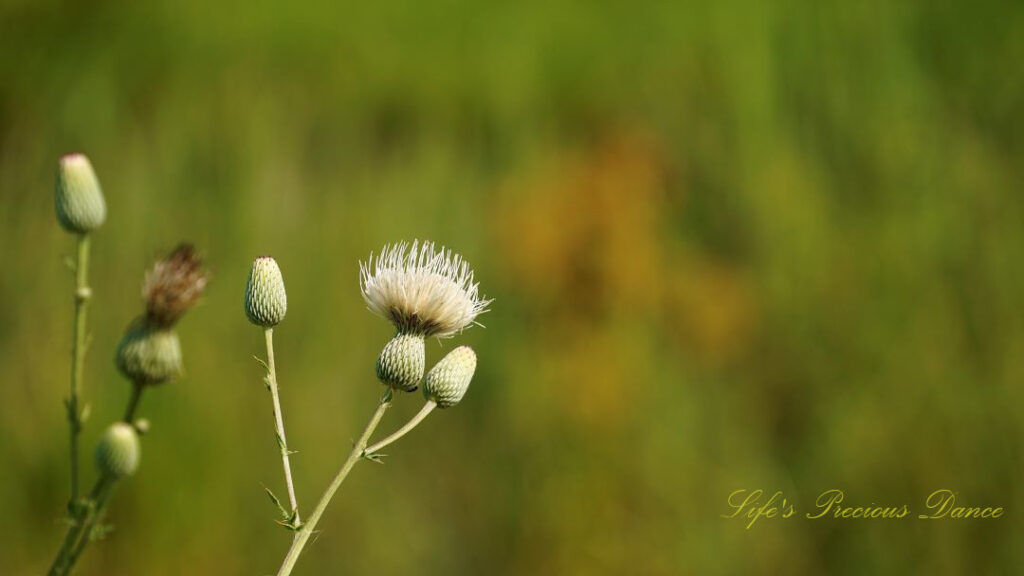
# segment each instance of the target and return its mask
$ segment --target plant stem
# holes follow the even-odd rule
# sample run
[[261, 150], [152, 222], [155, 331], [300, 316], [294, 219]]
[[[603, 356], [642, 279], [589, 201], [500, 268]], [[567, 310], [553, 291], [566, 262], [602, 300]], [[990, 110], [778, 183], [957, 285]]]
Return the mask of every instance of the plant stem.
[[93, 499], [94, 504], [82, 530], [82, 534], [78, 542], [73, 549], [68, 560], [68, 574], [72, 570], [87, 545], [93, 538], [92, 531], [98, 521], [102, 520], [105, 514], [109, 497], [116, 485], [116, 479], [108, 479], [105, 474], [97, 483], [99, 488], [96, 495]]
[[88, 304], [91, 297], [91, 290], [88, 285], [89, 234], [79, 234], [77, 245], [77, 259], [75, 269], [76, 277], [74, 317], [74, 337], [72, 347], [72, 356], [70, 386], [70, 393], [67, 405], [67, 413], [70, 429], [70, 491], [69, 508], [73, 508], [79, 494], [79, 460], [78, 439], [82, 426], [82, 413], [79, 407], [79, 396], [82, 384], [84, 359], [86, 350], [86, 325]]
[[98, 479], [85, 502], [76, 510], [63, 543], [48, 573], [49, 576], [63, 576], [69, 574], [83, 549], [88, 540], [88, 533], [93, 524], [92, 519], [106, 499], [109, 494], [109, 488], [113, 481], [105, 475]]
[[408, 422], [398, 430], [384, 439], [367, 448], [362, 452], [365, 457], [373, 454], [404, 436], [426, 418], [438, 405], [433, 401], [428, 400], [420, 411]]
[[133, 425], [134, 416], [139, 404], [144, 386], [143, 384], [137, 382], [133, 382], [131, 395], [128, 403], [123, 421], [128, 424]]
[[[95, 483], [89, 495], [72, 508], [71, 525], [63, 543], [48, 573], [49, 576], [67, 576], [90, 541], [91, 532], [97, 521], [101, 519], [105, 512], [107, 502], [117, 479], [102, 474]], [[130, 424], [133, 419], [145, 386], [138, 383], [133, 383], [133, 389], [126, 410], [124, 421]]]
[[268, 367], [267, 383], [272, 396], [277, 438], [280, 451], [291, 510], [294, 514], [294, 521], [296, 525], [300, 523], [300, 518], [298, 512], [298, 505], [293, 482], [286, 437], [280, 403], [273, 348], [273, 328], [265, 328], [265, 338], [268, 358], [267, 369]]
[[353, 447], [341, 468], [321, 497], [315, 508], [295, 538], [276, 576], [286, 576], [290, 574], [296, 563], [300, 554], [313, 532], [322, 514], [338, 489], [361, 456], [370, 438], [390, 404], [392, 399], [392, 392], [390, 387], [382, 397], [375, 412], [371, 418], [359, 439]]

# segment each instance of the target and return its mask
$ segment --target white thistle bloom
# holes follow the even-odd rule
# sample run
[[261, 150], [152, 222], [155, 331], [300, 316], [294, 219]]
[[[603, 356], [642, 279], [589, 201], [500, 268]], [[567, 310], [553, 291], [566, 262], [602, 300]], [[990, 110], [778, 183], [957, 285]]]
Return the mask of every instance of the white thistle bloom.
[[391, 321], [400, 333], [447, 338], [474, 324], [477, 316], [487, 311], [487, 306], [493, 301], [480, 296], [469, 265], [462, 256], [442, 247], [436, 250], [432, 242], [416, 240], [410, 245], [404, 242], [385, 246], [376, 260], [372, 254], [366, 263], [360, 262], [360, 289], [369, 309], [376, 314]]

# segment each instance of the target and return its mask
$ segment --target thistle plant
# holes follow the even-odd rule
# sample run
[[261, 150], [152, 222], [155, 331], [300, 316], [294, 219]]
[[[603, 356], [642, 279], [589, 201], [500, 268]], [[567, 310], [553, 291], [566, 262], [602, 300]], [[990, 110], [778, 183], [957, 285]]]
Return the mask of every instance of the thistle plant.
[[424, 341], [425, 337], [449, 338], [472, 324], [477, 316], [485, 310], [490, 301], [479, 298], [477, 285], [473, 281], [473, 272], [461, 256], [443, 248], [436, 252], [431, 242], [414, 242], [411, 246], [401, 243], [385, 247], [375, 261], [372, 256], [366, 264], [360, 264], [360, 286], [363, 297], [372, 312], [391, 321], [398, 332], [384, 348], [377, 361], [377, 374], [382, 383], [395, 389], [408, 392], [415, 391], [424, 373]]
[[301, 524], [290, 464], [290, 451], [287, 444], [275, 365], [273, 342], [273, 328], [285, 318], [287, 310], [287, 298], [282, 274], [276, 260], [268, 256], [256, 258], [251, 267], [245, 290], [244, 307], [246, 315], [252, 323], [263, 328], [267, 354], [267, 358], [265, 362], [257, 358], [267, 371], [264, 382], [272, 397], [276, 441], [280, 452], [290, 507], [289, 511], [280, 506], [280, 501], [268, 488], [267, 491], [273, 501], [278, 504], [282, 517], [279, 523], [293, 530], [298, 530]]
[[106, 216], [106, 205], [98, 179], [88, 158], [81, 154], [69, 154], [59, 159], [55, 190], [55, 210], [58, 222], [67, 231], [76, 235], [77, 241], [76, 259], [71, 265], [75, 275], [74, 306], [74, 325], [69, 396], [65, 403], [70, 432], [70, 494], [68, 502], [69, 514], [75, 514], [79, 505], [79, 493], [78, 438], [84, 422], [88, 416], [88, 405], [80, 405], [87, 334], [87, 312], [92, 293], [88, 283], [88, 270], [90, 250], [90, 235], [104, 223]]
[[110, 497], [119, 481], [135, 473], [138, 467], [141, 453], [139, 436], [149, 429], [149, 421], [135, 418], [142, 394], [147, 388], [176, 379], [182, 372], [182, 357], [180, 345], [174, 326], [202, 295], [207, 282], [207, 273], [191, 245], [182, 244], [166, 258], [157, 262], [146, 274], [142, 290], [146, 311], [128, 326], [116, 352], [115, 365], [131, 384], [131, 390], [123, 421], [114, 423], [107, 428], [95, 451], [97, 478], [87, 496], [74, 499], [68, 514], [68, 530], [63, 543], [49, 571], [50, 576], [69, 575], [89, 543], [104, 536], [108, 530], [102, 523]]
[[[289, 575], [331, 500], [354, 466], [361, 459], [382, 462], [380, 450], [408, 433], [436, 408], [447, 408], [457, 405], [464, 397], [476, 368], [476, 354], [469, 347], [461, 346], [453, 350], [434, 366], [425, 378], [425, 337], [450, 338], [476, 323], [476, 318], [486, 311], [491, 301], [480, 296], [469, 265], [461, 256], [443, 248], [435, 249], [433, 242], [387, 245], [375, 259], [372, 253], [367, 263], [360, 263], [360, 289], [368, 308], [374, 313], [390, 321], [396, 329], [396, 335], [384, 345], [375, 365], [376, 377], [386, 388], [373, 414], [339, 470], [304, 523], [298, 521], [297, 507], [291, 494], [295, 522], [282, 522], [297, 532], [277, 574], [281, 576]], [[264, 263], [263, 281], [257, 268], [262, 258], [253, 265], [246, 291], [246, 313], [250, 320], [270, 331], [263, 319], [284, 318], [283, 284], [275, 266]], [[419, 413], [390, 436], [370, 447], [369, 441], [398, 392], [413, 392], [421, 386], [426, 400]], [[275, 412], [286, 478], [290, 477], [278, 403], [275, 392]], [[268, 387], [276, 390], [271, 342], [268, 335]], [[274, 294], [280, 285], [280, 316], [266, 312], [274, 309]]]
[[132, 424], [142, 394], [147, 388], [173, 380], [180, 376], [183, 370], [180, 342], [174, 327], [183, 315], [197, 303], [207, 284], [208, 276], [200, 259], [191, 245], [182, 243], [166, 258], [157, 262], [146, 274], [142, 287], [145, 309], [144, 314], [129, 324], [118, 346], [115, 361], [120, 372], [131, 384], [131, 394], [123, 421]]

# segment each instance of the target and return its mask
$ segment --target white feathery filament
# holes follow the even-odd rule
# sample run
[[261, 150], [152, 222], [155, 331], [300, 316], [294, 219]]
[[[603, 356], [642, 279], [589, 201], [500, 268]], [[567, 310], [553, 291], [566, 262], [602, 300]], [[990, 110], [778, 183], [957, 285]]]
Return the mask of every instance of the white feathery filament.
[[462, 256], [442, 247], [436, 251], [432, 242], [415, 240], [411, 245], [405, 242], [385, 246], [376, 259], [372, 254], [366, 263], [360, 262], [360, 289], [369, 309], [376, 314], [391, 321], [399, 331], [443, 338], [450, 337], [474, 323], [477, 316], [485, 312], [492, 300], [485, 299], [478, 294], [478, 284], [473, 281], [473, 272]]

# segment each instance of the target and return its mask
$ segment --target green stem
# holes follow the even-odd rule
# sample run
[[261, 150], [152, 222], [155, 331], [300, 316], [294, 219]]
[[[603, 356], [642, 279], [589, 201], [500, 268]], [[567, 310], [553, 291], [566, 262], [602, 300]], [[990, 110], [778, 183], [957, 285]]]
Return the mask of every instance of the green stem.
[[79, 407], [79, 397], [82, 385], [84, 360], [86, 348], [86, 329], [87, 311], [91, 293], [88, 283], [89, 240], [88, 234], [82, 234], [78, 236], [77, 250], [74, 319], [74, 338], [72, 346], [72, 356], [70, 386], [70, 395], [68, 400], [67, 409], [70, 428], [70, 493], [69, 508], [73, 508], [79, 494], [79, 459], [78, 440], [82, 425], [82, 413]]
[[321, 497], [315, 508], [295, 538], [276, 576], [286, 576], [291, 574], [300, 554], [313, 532], [322, 514], [338, 489], [362, 454], [370, 437], [376, 428], [391, 402], [392, 392], [390, 387], [382, 397], [375, 412], [371, 418], [359, 439], [353, 447], [341, 468]]
[[294, 514], [294, 520], [296, 525], [300, 523], [298, 511], [298, 505], [293, 482], [288, 450], [279, 395], [273, 348], [273, 328], [265, 328], [265, 338], [268, 358], [267, 369], [268, 367], [267, 383], [272, 395], [276, 431], [282, 462], [291, 510]]
[[97, 483], [100, 488], [93, 499], [94, 505], [91, 510], [92, 512], [87, 519], [78, 542], [73, 549], [68, 559], [68, 574], [72, 570], [88, 543], [92, 541], [93, 537], [92, 532], [97, 522], [101, 521], [105, 514], [108, 500], [116, 484], [116, 479], [107, 479], [105, 474]]
[[128, 424], [132, 425], [141, 397], [143, 391], [145, 386], [137, 381], [132, 384], [132, 390], [123, 421]]
[[404, 436], [414, 428], [432, 412], [438, 406], [434, 401], [428, 400], [420, 411], [408, 422], [398, 430], [384, 439], [365, 449], [362, 455], [368, 456], [373, 454]]
[[109, 494], [108, 489], [113, 480], [104, 475], [94, 485], [89, 495], [79, 506], [75, 511], [63, 543], [48, 573], [49, 576], [64, 576], [70, 573], [84, 546], [83, 541], [88, 542], [88, 533], [93, 524], [92, 519], [99, 508]]
[[[106, 509], [106, 505], [116, 480], [103, 474], [96, 482], [87, 497], [77, 501], [71, 511], [71, 526], [48, 574], [50, 576], [65, 576], [69, 574], [91, 539], [91, 532], [97, 521], [101, 519]], [[138, 383], [133, 383], [132, 393], [127, 406], [124, 421], [129, 424], [133, 419], [145, 386]]]

